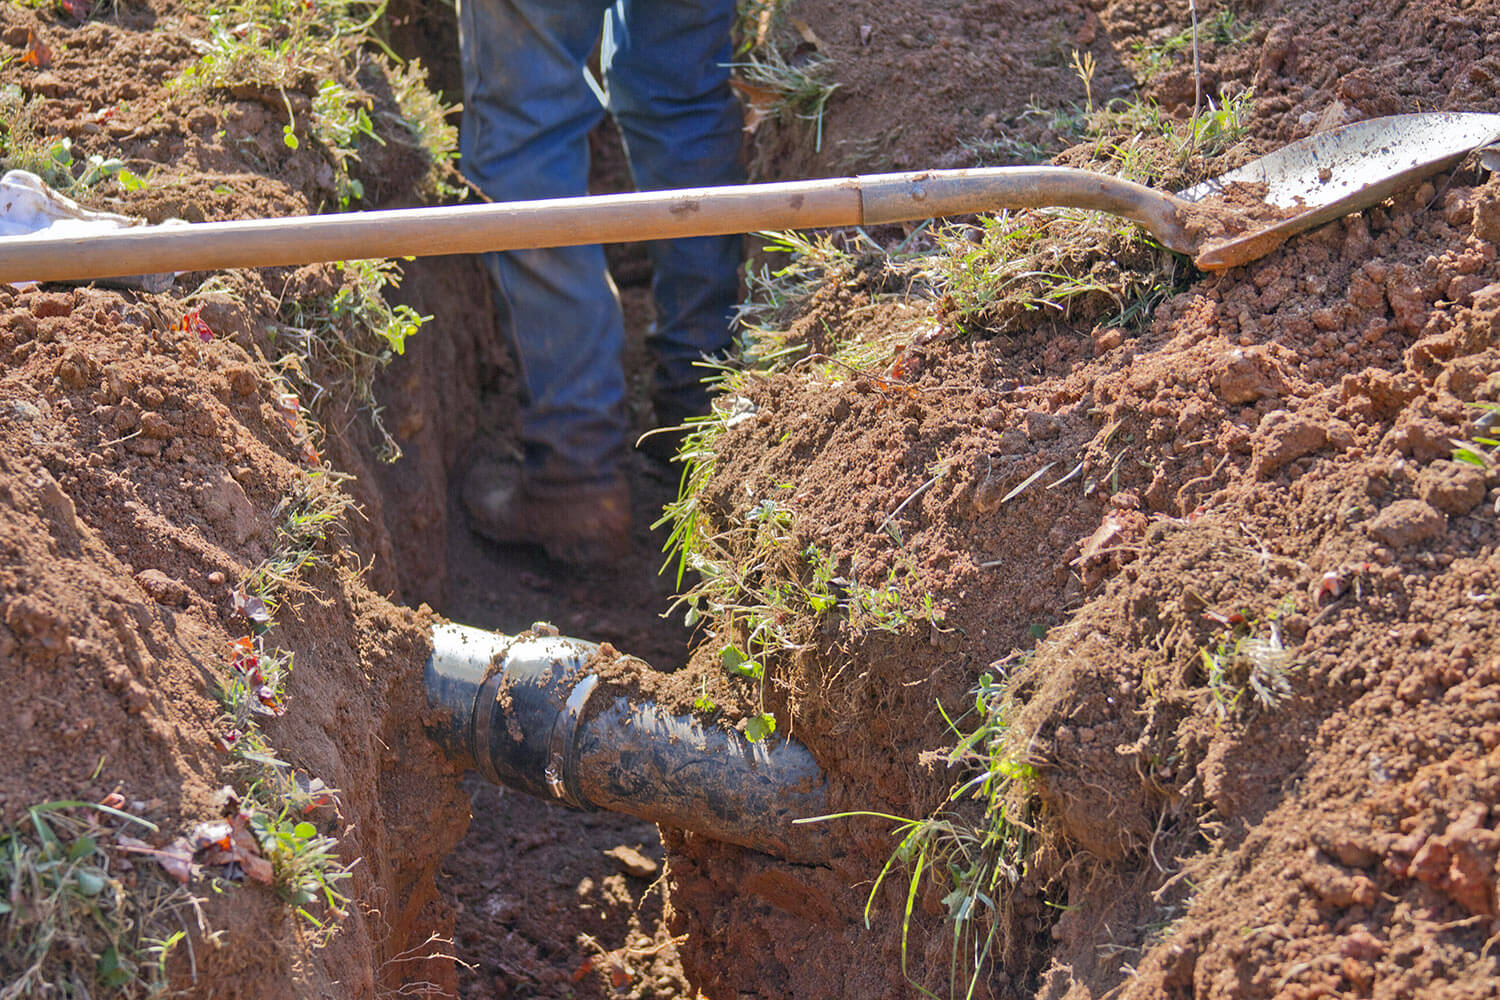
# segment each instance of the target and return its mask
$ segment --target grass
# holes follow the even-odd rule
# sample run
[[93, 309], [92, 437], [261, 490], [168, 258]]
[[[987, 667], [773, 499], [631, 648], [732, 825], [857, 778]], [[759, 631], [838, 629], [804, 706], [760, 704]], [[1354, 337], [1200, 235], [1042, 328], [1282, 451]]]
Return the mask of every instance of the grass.
[[[399, 122], [392, 134], [424, 149], [433, 168], [427, 181], [439, 195], [457, 195], [462, 190], [443, 179], [456, 158], [457, 130], [446, 120], [451, 112], [428, 90], [426, 71], [418, 62], [403, 66], [388, 49], [379, 54], [369, 47], [372, 28], [385, 13], [385, 0], [244, 0], [226, 5], [202, 5], [210, 30], [199, 59], [178, 76], [173, 85], [188, 93], [252, 89], [276, 93], [286, 113], [282, 139], [289, 150], [300, 150], [305, 137], [325, 153], [333, 172], [334, 195], [341, 209], [364, 197], [363, 183], [352, 172], [365, 143], [386, 144], [375, 125], [377, 115], [371, 97], [350, 84], [362, 66], [378, 62], [389, 80]], [[304, 120], [297, 119], [301, 108], [306, 108]]]
[[73, 153], [71, 138], [50, 136], [47, 132], [48, 121], [42, 117], [46, 100], [39, 96], [27, 97], [17, 84], [8, 84], [0, 88], [0, 117], [7, 123], [0, 135], [0, 162], [5, 170], [18, 169], [36, 174], [49, 185], [63, 193], [78, 196], [102, 185], [111, 184], [123, 191], [140, 190], [148, 183], [130, 171], [121, 160], [94, 153], [79, 160]]
[[[237, 775], [246, 787], [248, 821], [264, 858], [271, 863], [276, 889], [301, 920], [309, 943], [316, 948], [328, 943], [347, 911], [348, 900], [341, 888], [353, 868], [338, 857], [336, 838], [325, 835], [303, 817], [320, 806], [330, 804], [338, 793], [318, 779], [300, 773], [274, 749], [261, 726], [262, 719], [282, 716], [288, 709], [287, 683], [293, 670], [294, 654], [266, 642], [282, 597], [300, 588], [299, 576], [325, 559], [326, 543], [355, 503], [338, 486], [345, 477], [305, 460], [292, 487], [273, 513], [276, 526], [271, 553], [246, 575], [235, 590], [234, 604], [250, 625], [250, 632], [234, 641], [216, 683], [222, 714], [218, 723], [218, 743], [231, 757]], [[290, 426], [306, 423], [295, 396], [282, 393], [283, 415]], [[322, 917], [313, 911], [322, 902]]]
[[1246, 616], [1243, 623], [1232, 626], [1226, 636], [1200, 652], [1207, 687], [1215, 715], [1221, 722], [1234, 717], [1244, 709], [1272, 711], [1292, 697], [1289, 674], [1296, 669], [1291, 652], [1283, 645], [1278, 612], [1267, 617], [1264, 636], [1261, 622]]
[[[1190, 26], [1157, 42], [1138, 39], [1131, 44], [1130, 51], [1137, 75], [1144, 82], [1149, 82], [1172, 65], [1178, 55], [1192, 48], [1194, 28]], [[1200, 38], [1220, 46], [1236, 45], [1248, 39], [1254, 28], [1254, 24], [1241, 21], [1232, 7], [1225, 7], [1216, 12], [1208, 21], [1199, 27]]]
[[239, 589], [243, 594], [259, 598], [265, 605], [267, 616], [274, 616], [279, 594], [295, 586], [297, 576], [307, 568], [323, 561], [323, 544], [355, 502], [338, 487], [344, 476], [321, 469], [305, 470], [273, 512], [276, 528], [271, 553], [247, 574]]
[[[352, 878], [352, 865], [344, 864], [337, 853], [338, 843], [336, 838], [323, 835], [313, 823], [301, 819], [289, 802], [278, 814], [260, 811], [251, 813], [250, 825], [265, 856], [272, 863], [277, 891], [313, 931], [320, 943], [327, 940], [346, 914], [350, 901], [342, 890], [344, 883]], [[325, 915], [321, 920], [310, 907], [322, 903]]]
[[[741, 333], [741, 353], [744, 363], [761, 372], [808, 371], [834, 384], [862, 374], [882, 379], [899, 346], [928, 331], [931, 320], [915, 312], [907, 327], [888, 323], [877, 337], [845, 337], [841, 331], [856, 326], [862, 310], [906, 296], [912, 290], [910, 277], [900, 265], [919, 256], [909, 247], [928, 231], [924, 225], [893, 250], [887, 251], [859, 229], [837, 234], [761, 233], [766, 242], [746, 269], [748, 293], [738, 309], [736, 324]], [[798, 329], [795, 321], [810, 308], [816, 297], [836, 288], [863, 294], [864, 302], [854, 306], [839, 306], [839, 330], [830, 329], [825, 322], [818, 330]], [[786, 262], [773, 269], [768, 258], [786, 256]]]
[[1207, 177], [1210, 160], [1226, 152], [1246, 136], [1254, 106], [1253, 89], [1222, 93], [1218, 99], [1206, 97], [1207, 109], [1183, 122], [1170, 117], [1154, 102], [1137, 98], [1114, 100], [1091, 118], [1090, 131], [1096, 138], [1096, 150], [1106, 162], [1115, 165], [1119, 175], [1145, 183], [1155, 183], [1167, 179], [1181, 184], [1183, 172], [1195, 158], [1200, 163], [1200, 172]]
[[1155, 305], [1177, 291], [1186, 282], [1186, 272], [1169, 252], [1156, 246], [1130, 222], [1103, 213], [1064, 209], [1045, 212], [1007, 212], [979, 218], [977, 224], [949, 224], [936, 229], [933, 251], [902, 266], [931, 288], [945, 321], [965, 333], [1007, 334], [1049, 315], [1073, 324], [1147, 322]]
[[407, 305], [389, 305], [385, 290], [399, 286], [401, 275], [397, 262], [386, 260], [341, 261], [337, 266], [342, 282], [331, 294], [285, 300], [279, 311], [280, 324], [271, 329], [275, 342], [288, 350], [279, 367], [309, 395], [309, 405], [316, 405], [330, 382], [356, 407], [366, 413], [378, 437], [377, 456], [390, 463], [401, 457], [401, 448], [384, 424], [373, 383], [379, 370], [404, 351], [406, 342], [432, 317], [421, 315]]
[[768, 46], [748, 55], [744, 60], [730, 64], [751, 96], [751, 103], [765, 115], [785, 121], [789, 119], [810, 123], [814, 131], [814, 151], [821, 152], [824, 118], [828, 102], [840, 85], [830, 79], [833, 63], [831, 59], [815, 54], [794, 65], [787, 60], [777, 47]]
[[752, 372], [721, 369], [718, 394], [709, 415], [690, 421], [677, 459], [684, 466], [677, 496], [653, 527], [669, 526], [664, 573], [675, 565], [675, 584], [679, 592], [670, 610], [682, 610], [686, 626], [702, 628], [717, 649], [722, 670], [755, 686], [757, 715], [748, 720], [743, 733], [752, 743], [770, 736], [776, 723], [765, 707], [765, 684], [775, 664], [812, 646], [820, 627], [835, 616], [854, 634], [870, 631], [899, 632], [916, 622], [941, 623], [943, 615], [911, 566], [892, 570], [878, 586], [861, 580], [854, 566], [840, 574], [831, 555], [799, 539], [789, 486], [772, 487], [771, 494], [752, 499], [741, 513], [706, 508], [704, 499], [717, 472], [722, 438], [737, 422], [755, 418], [754, 405], [745, 394]]
[[[1500, 437], [1494, 436], [1478, 435], [1464, 442], [1456, 442], [1452, 456], [1454, 460], [1468, 464], [1487, 471], [1493, 463], [1500, 460]], [[1483, 411], [1476, 422], [1487, 431], [1500, 421], [1500, 403], [1490, 402], [1478, 402], [1469, 404], [1471, 408]]]
[[[735, 326], [744, 332], [743, 341], [750, 363], [766, 366], [771, 360], [764, 351], [769, 338], [796, 317], [826, 281], [845, 279], [853, 273], [855, 262], [851, 254], [835, 244], [831, 234], [812, 234], [789, 231], [759, 233], [764, 242], [746, 269], [747, 294], [736, 307]], [[785, 263], [773, 269], [769, 260], [770, 256], [785, 257]]]
[[0, 830], [0, 1000], [18, 1000], [23, 997], [162, 996], [170, 990], [166, 963], [188, 935], [182, 915], [197, 905], [190, 893], [161, 874], [154, 864], [133, 864], [119, 848], [121, 835], [157, 831], [154, 824], [109, 806], [73, 801], [53, 801], [29, 807], [21, 824]]
[[175, 84], [185, 89], [224, 89], [247, 85], [282, 91], [297, 90], [346, 64], [384, 12], [385, 4], [371, 0], [325, 0], [316, 4], [293, 0], [242, 0], [238, 3], [201, 5], [201, 12], [208, 21], [209, 35], [200, 58], [179, 76]]
[[202, 56], [180, 74], [173, 84], [189, 93], [250, 87], [278, 92], [287, 115], [282, 141], [293, 151], [302, 147], [290, 92], [305, 93], [311, 99], [304, 132], [327, 152], [332, 169], [335, 195], [341, 208], [364, 196], [361, 183], [350, 175], [350, 165], [358, 159], [358, 144], [365, 139], [381, 142], [370, 121], [367, 99], [344, 86], [338, 79], [361, 58], [358, 45], [384, 10], [384, 3], [344, 0], [314, 4], [291, 0], [247, 0], [205, 8], [210, 33]]
[[428, 71], [418, 59], [393, 66], [389, 71], [392, 90], [402, 124], [416, 146], [425, 151], [431, 166], [428, 182], [441, 198], [451, 199], [463, 196], [467, 192], [461, 186], [449, 183], [446, 178], [456, 166], [458, 158], [458, 129], [450, 119], [456, 109], [441, 102], [428, 83]]
[[848, 812], [796, 822], [810, 822], [857, 816], [873, 817], [894, 822], [898, 844], [879, 873], [868, 896], [864, 916], [867, 928], [883, 883], [899, 870], [906, 878], [901, 938], [901, 971], [923, 995], [935, 996], [911, 976], [908, 955], [912, 917], [924, 885], [942, 893], [941, 902], [951, 934], [949, 992], [953, 996], [962, 983], [964, 997], [973, 997], [996, 948], [1004, 891], [1018, 884], [1024, 872], [1031, 827], [1034, 770], [1017, 744], [1008, 722], [1013, 700], [1007, 679], [987, 673], [980, 677], [971, 708], [956, 720], [943, 713], [957, 743], [946, 753], [946, 762], [963, 775], [940, 806], [925, 818], [913, 819], [875, 812]]

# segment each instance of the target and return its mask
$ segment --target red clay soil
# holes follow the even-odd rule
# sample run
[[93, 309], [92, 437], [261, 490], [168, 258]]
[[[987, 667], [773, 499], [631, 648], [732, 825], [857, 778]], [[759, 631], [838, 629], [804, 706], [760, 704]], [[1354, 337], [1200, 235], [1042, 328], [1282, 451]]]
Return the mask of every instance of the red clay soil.
[[[1, 292], [4, 377], [0, 466], [3, 471], [4, 631], [0, 631], [0, 663], [16, 712], [0, 736], [0, 749], [15, 763], [0, 782], [0, 805], [8, 822], [19, 821], [29, 805], [62, 798], [97, 802], [116, 791], [169, 841], [223, 808], [215, 793], [226, 783], [248, 791], [215, 737], [223, 732], [213, 684], [226, 672], [232, 644], [250, 625], [231, 609], [231, 589], [272, 549], [275, 509], [301, 472], [270, 387], [236, 343], [171, 330], [171, 302], [101, 290]], [[223, 932], [216, 942], [196, 941], [196, 987], [206, 995], [279, 996], [295, 989], [372, 996], [377, 975], [398, 985], [406, 974], [452, 982], [451, 962], [379, 969], [435, 935], [450, 937], [452, 913], [437, 899], [432, 875], [464, 823], [452, 768], [420, 730], [425, 700], [414, 666], [424, 659], [426, 619], [369, 593], [354, 562], [330, 544], [319, 567], [283, 602], [267, 640], [297, 652], [285, 716], [264, 722], [267, 739], [297, 768], [339, 790], [337, 810], [320, 818], [322, 832], [338, 836], [345, 861], [361, 858], [350, 893], [357, 901], [330, 947], [313, 953], [302, 947], [292, 913], [260, 886], [235, 887], [208, 907], [208, 927]]]

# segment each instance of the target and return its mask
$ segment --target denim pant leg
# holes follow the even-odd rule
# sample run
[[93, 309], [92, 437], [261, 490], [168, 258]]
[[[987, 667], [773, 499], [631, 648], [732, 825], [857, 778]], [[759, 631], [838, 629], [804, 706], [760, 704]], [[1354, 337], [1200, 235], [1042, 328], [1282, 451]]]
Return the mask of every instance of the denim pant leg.
[[[459, 0], [460, 51], [464, 78], [461, 162], [464, 173], [492, 199], [507, 201], [583, 195], [587, 192], [588, 134], [603, 116], [602, 97], [583, 69], [599, 34], [607, 0]], [[486, 264], [495, 281], [502, 323], [516, 342], [523, 382], [522, 429], [528, 474], [536, 478], [577, 482], [609, 480], [627, 450], [622, 314], [601, 246], [589, 246], [486, 254]]]
[[[620, 128], [638, 190], [737, 184], [745, 180], [740, 158], [743, 119], [729, 83], [734, 0], [618, 0], [606, 18], [602, 61], [609, 108]], [[689, 413], [706, 407], [707, 394], [700, 382], [708, 373], [696, 363], [704, 356], [724, 357], [732, 344], [731, 321], [739, 295], [742, 236], [735, 235], [650, 242], [657, 321], [649, 342], [658, 363], [653, 393], [656, 403]]]

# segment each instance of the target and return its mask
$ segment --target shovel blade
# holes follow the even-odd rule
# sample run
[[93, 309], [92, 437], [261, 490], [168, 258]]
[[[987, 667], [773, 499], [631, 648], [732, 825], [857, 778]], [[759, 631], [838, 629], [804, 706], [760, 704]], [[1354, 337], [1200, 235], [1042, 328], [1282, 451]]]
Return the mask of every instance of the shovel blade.
[[1194, 260], [1199, 267], [1217, 271], [1254, 260], [1274, 249], [1293, 235], [1377, 203], [1394, 192], [1453, 165], [1473, 151], [1500, 141], [1500, 114], [1434, 112], [1377, 118], [1307, 137], [1219, 177], [1178, 193], [1178, 197], [1193, 203], [1221, 193], [1231, 185], [1265, 185], [1265, 203], [1283, 212], [1295, 210], [1290, 216], [1255, 228], [1239, 236], [1206, 244]]

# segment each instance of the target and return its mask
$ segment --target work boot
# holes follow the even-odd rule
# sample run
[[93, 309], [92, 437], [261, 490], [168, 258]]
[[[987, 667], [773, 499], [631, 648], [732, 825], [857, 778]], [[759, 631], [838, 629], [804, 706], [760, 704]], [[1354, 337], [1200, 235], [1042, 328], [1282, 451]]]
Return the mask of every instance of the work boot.
[[473, 530], [501, 544], [540, 545], [553, 560], [583, 567], [608, 565], [622, 560], [630, 551], [631, 518], [629, 489], [623, 475], [603, 482], [530, 482], [517, 466], [482, 459], [471, 468], [465, 479], [462, 498]]

